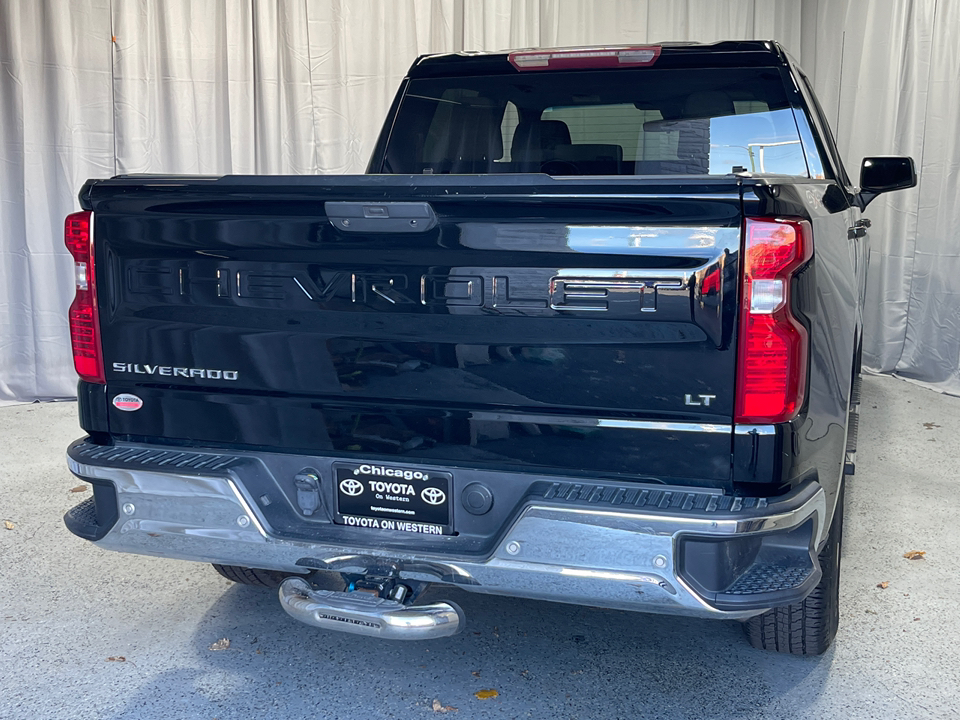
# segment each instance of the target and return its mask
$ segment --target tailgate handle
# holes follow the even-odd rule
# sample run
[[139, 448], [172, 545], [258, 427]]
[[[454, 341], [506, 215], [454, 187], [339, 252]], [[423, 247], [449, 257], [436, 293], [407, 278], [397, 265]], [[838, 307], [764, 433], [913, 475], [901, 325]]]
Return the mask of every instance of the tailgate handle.
[[326, 215], [333, 226], [345, 232], [384, 233], [414, 233], [425, 232], [436, 226], [437, 222], [436, 214], [430, 204], [425, 202], [335, 202], [331, 201], [324, 204]]

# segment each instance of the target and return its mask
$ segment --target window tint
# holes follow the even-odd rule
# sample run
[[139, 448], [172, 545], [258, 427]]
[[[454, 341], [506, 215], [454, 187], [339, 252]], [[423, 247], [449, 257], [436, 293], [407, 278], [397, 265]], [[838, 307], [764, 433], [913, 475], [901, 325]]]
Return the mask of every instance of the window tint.
[[741, 171], [808, 176], [808, 170], [793, 111], [786, 98], [780, 73], [772, 69], [642, 70], [630, 70], [548, 73], [462, 78], [413, 80], [400, 107], [386, 155], [384, 171], [398, 173], [470, 173], [543, 172], [556, 175], [627, 174], [724, 174]]

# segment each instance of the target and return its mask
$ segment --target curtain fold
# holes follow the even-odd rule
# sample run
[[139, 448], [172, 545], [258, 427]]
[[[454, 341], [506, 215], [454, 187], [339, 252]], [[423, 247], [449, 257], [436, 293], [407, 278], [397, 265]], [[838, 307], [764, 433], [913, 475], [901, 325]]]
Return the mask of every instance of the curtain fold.
[[910, 154], [918, 161], [922, 187], [878, 198], [866, 213], [873, 221], [864, 344], [866, 365], [960, 395], [960, 242], [958, 236], [960, 77], [960, 3], [939, 0], [585, 0], [0, 0], [0, 402], [73, 396], [75, 391], [66, 315], [73, 293], [72, 261], [61, 243], [63, 216], [77, 208], [76, 194], [84, 179], [123, 173], [252, 174], [362, 173], [396, 88], [413, 59], [422, 53], [526, 47], [735, 39], [778, 39], [806, 67], [837, 135], [849, 173], [855, 178], [863, 155]]

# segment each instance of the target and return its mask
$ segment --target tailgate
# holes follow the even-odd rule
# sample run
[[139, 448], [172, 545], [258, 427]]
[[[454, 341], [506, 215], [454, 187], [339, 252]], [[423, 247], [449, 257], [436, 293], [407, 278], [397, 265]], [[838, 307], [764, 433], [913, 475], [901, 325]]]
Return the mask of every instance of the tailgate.
[[383, 176], [287, 178], [122, 178], [88, 184], [82, 198], [94, 210], [98, 289], [108, 398], [129, 391], [145, 401], [137, 413], [108, 409], [109, 431], [115, 435], [365, 457], [393, 457], [441, 463], [728, 486], [734, 393], [736, 317], [741, 214], [739, 186], [735, 178], [610, 179], [489, 176]]

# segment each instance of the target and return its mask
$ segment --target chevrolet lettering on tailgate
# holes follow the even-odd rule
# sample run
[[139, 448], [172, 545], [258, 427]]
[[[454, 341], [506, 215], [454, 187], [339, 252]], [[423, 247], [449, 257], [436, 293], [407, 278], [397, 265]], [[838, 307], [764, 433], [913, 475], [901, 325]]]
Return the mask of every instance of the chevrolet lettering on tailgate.
[[208, 299], [217, 302], [232, 298], [244, 305], [257, 305], [259, 301], [307, 300], [322, 306], [343, 301], [380, 310], [412, 310], [415, 306], [474, 308], [498, 314], [522, 311], [614, 312], [619, 315], [648, 313], [657, 311], [657, 294], [661, 289], [682, 290], [689, 279], [685, 277], [609, 277], [608, 270], [594, 276], [584, 273], [577, 277], [555, 276], [546, 268], [527, 271], [543, 278], [537, 282], [520, 281], [507, 275], [464, 275], [427, 273], [412, 277], [402, 273], [377, 274], [326, 270], [281, 273], [232, 267], [192, 269], [182, 265], [177, 272], [154, 270], [134, 265], [128, 274], [128, 292], [132, 294], [176, 294], [201, 305]]

